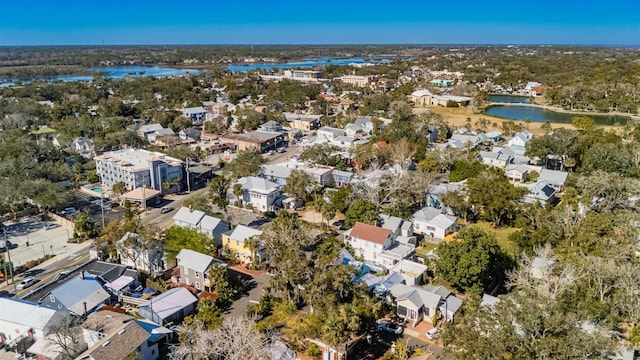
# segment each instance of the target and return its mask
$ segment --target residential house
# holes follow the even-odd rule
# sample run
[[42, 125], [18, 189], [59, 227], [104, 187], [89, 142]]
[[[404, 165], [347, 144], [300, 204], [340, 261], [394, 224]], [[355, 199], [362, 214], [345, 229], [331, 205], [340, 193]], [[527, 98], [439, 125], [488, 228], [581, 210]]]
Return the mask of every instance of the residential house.
[[214, 266], [227, 267], [226, 263], [213, 257], [188, 249], [183, 249], [176, 255], [177, 265], [180, 271], [180, 276], [177, 282], [191, 286], [200, 291], [211, 291], [213, 285], [210, 280], [209, 273], [210, 269]]
[[358, 256], [362, 257], [366, 263], [373, 265], [381, 265], [384, 267], [392, 266], [403, 259], [410, 257], [415, 253], [415, 246], [407, 243], [401, 243], [396, 240], [396, 234], [391, 230], [359, 222], [357, 222], [352, 228], [344, 232], [344, 241], [352, 246]]
[[457, 217], [443, 214], [441, 210], [433, 207], [424, 207], [412, 215], [412, 220], [414, 224], [414, 230], [416, 233], [423, 234], [427, 237], [431, 238], [431, 240], [443, 240], [448, 235], [455, 231], [457, 227]]
[[352, 123], [348, 124], [345, 128], [345, 135], [353, 137], [361, 137], [371, 135], [374, 129], [372, 118], [367, 116], [368, 117], [359, 117]]
[[242, 150], [253, 149], [261, 153], [264, 153], [270, 150], [275, 150], [283, 146], [285, 142], [285, 135], [280, 132], [252, 131], [254, 132], [242, 133], [230, 133], [219, 137], [219, 140], [226, 143], [234, 144], [238, 150]]
[[178, 287], [169, 290], [147, 301], [139, 306], [139, 315], [146, 319], [159, 324], [165, 325], [179, 322], [195, 311], [196, 306], [198, 299], [186, 287]]
[[472, 149], [476, 147], [482, 143], [482, 139], [480, 136], [471, 134], [456, 134], [458, 133], [452, 135], [452, 138], [448, 139], [447, 146], [456, 148], [462, 150]]
[[176, 138], [175, 133], [171, 128], [163, 128], [146, 135], [146, 138], [149, 143], [160, 146], [169, 146], [170, 142], [166, 140], [169, 138]]
[[511, 180], [515, 182], [525, 182], [528, 177], [529, 167], [526, 165], [508, 165], [505, 170], [505, 176]]
[[443, 316], [448, 321], [452, 321], [455, 314], [462, 305], [462, 301], [453, 295], [445, 288], [441, 286], [436, 287], [429, 285], [425, 287], [419, 287], [411, 286], [399, 283], [391, 286], [388, 293], [390, 302], [394, 304], [396, 308], [397, 314], [414, 327], [422, 320], [426, 320], [430, 323], [435, 315]]
[[183, 112], [183, 115], [188, 118], [191, 119], [194, 124], [202, 124], [202, 123], [205, 119], [207, 113], [203, 106], [199, 106], [201, 107], [195, 107], [185, 108]]
[[110, 303], [111, 296], [103, 287], [99, 280], [82, 271], [80, 275], [72, 278], [55, 288], [45, 295], [40, 301], [43, 306], [47, 306], [56, 309], [65, 309], [72, 314], [76, 316], [84, 316], [94, 311], [101, 305]]
[[493, 131], [486, 132], [484, 135], [485, 138], [489, 141], [493, 142], [497, 142], [501, 140], [502, 138], [502, 132], [498, 130], [491, 130]]
[[230, 188], [229, 195], [232, 200], [241, 200], [241, 205], [250, 206], [257, 210], [265, 212], [268, 211], [274, 211], [276, 208], [276, 202], [279, 198], [281, 194], [281, 189], [279, 184], [267, 180], [259, 177], [245, 177], [237, 180], [236, 183], [241, 185], [243, 189], [243, 194], [241, 199], [236, 199]]
[[333, 187], [337, 188], [341, 188], [351, 183], [355, 177], [355, 174], [351, 172], [347, 171], [337, 170], [333, 170], [331, 173]]
[[337, 137], [342, 137], [344, 136], [344, 132], [343, 130], [327, 126], [326, 126], [319, 128], [317, 132], [317, 137], [321, 139], [323, 139], [330, 142], [334, 142]]
[[538, 178], [539, 181], [543, 181], [558, 191], [563, 191], [568, 175], [568, 173], [566, 172], [559, 171], [546, 169], [542, 169]]
[[524, 196], [524, 202], [529, 203], [537, 203], [543, 206], [549, 203], [554, 203], [557, 199], [555, 195], [557, 190], [544, 181], [538, 180], [537, 182], [531, 185], [527, 186], [530, 192]]
[[85, 159], [91, 159], [95, 154], [95, 146], [93, 140], [84, 137], [80, 137], [73, 140], [69, 145], [69, 149], [78, 153]]
[[401, 218], [384, 214], [380, 214], [378, 220], [380, 227], [391, 230], [397, 236], [409, 237], [413, 236], [413, 224], [411, 221], [407, 221]]
[[427, 138], [430, 143], [436, 143], [438, 138], [439, 132], [439, 128], [435, 125], [430, 123], [427, 127]]
[[525, 147], [527, 142], [533, 138], [533, 134], [526, 130], [516, 134], [513, 138], [508, 141], [508, 145], [511, 146], [518, 146]]
[[234, 229], [229, 231], [222, 235], [223, 240], [222, 241], [223, 245], [227, 248], [230, 254], [234, 254], [240, 262], [249, 263], [254, 261], [261, 262], [265, 260], [266, 253], [261, 241], [259, 241], [256, 248], [252, 250], [247, 244], [247, 240], [252, 238], [257, 239], [261, 236], [262, 231], [243, 225], [237, 225]]
[[139, 127], [137, 131], [139, 136], [143, 138], [147, 139], [147, 136], [154, 133], [159, 130], [160, 130], [164, 129], [162, 125], [157, 123], [151, 123], [153, 124], [148, 124], [142, 125]]
[[291, 128], [296, 129], [303, 131], [309, 131], [318, 129], [320, 124], [320, 120], [322, 117], [322, 115], [311, 115], [303, 114], [289, 113], [285, 112], [284, 114], [287, 121], [288, 121]]
[[188, 128], [180, 130], [178, 134], [179, 138], [181, 139], [183, 143], [188, 142], [195, 142], [200, 141], [202, 132], [201, 130], [194, 128], [190, 127], [192, 128]]
[[416, 286], [421, 285], [428, 270], [428, 266], [412, 261], [403, 259], [399, 262], [389, 269], [389, 273], [398, 273], [407, 285], [412, 286]]
[[494, 167], [504, 168], [510, 163], [512, 159], [510, 155], [506, 154], [501, 151], [495, 152], [484, 151], [480, 151], [478, 157], [479, 161], [487, 166]]
[[[426, 205], [429, 207], [433, 207], [437, 209], [445, 209], [445, 207], [442, 203], [441, 196], [449, 192], [464, 192], [466, 185], [466, 179], [459, 182], [444, 183], [436, 185], [429, 185], [427, 189], [427, 194], [425, 198]], [[416, 232], [417, 230], [417, 224], [416, 226]]]
[[492, 308], [501, 300], [497, 297], [495, 297], [488, 294], [483, 294], [482, 299], [480, 306], [483, 307], [488, 307]]
[[282, 126], [283, 125], [278, 122], [270, 120], [259, 126], [259, 131], [268, 132], [281, 132], [282, 130]]
[[160, 356], [161, 346], [168, 341], [168, 337], [174, 332], [162, 326], [148, 320], [136, 319], [132, 316], [117, 312], [107, 310], [97, 312], [88, 317], [82, 325], [83, 340], [89, 348], [77, 358], [79, 359], [94, 360], [127, 359], [133, 356], [137, 359], [144, 360], [157, 360]]
[[260, 172], [260, 176], [268, 180], [283, 186], [285, 185], [288, 178], [293, 170], [300, 170], [308, 174], [319, 184], [325, 187], [333, 185], [333, 179], [332, 174], [335, 168], [328, 166], [318, 165], [292, 159], [285, 162], [273, 164], [266, 164], [261, 166]]
[[221, 243], [223, 233], [229, 230], [229, 224], [222, 220], [205, 214], [204, 212], [182, 206], [173, 217], [174, 223], [177, 226], [191, 228], [195, 229], [213, 239], [216, 245], [220, 245]]
[[438, 95], [432, 94], [429, 90], [424, 89], [420, 90], [417, 90], [408, 96], [409, 101], [413, 102], [416, 106], [447, 106], [451, 102], [455, 103], [461, 107], [467, 106], [471, 103], [473, 99], [469, 97], [448, 95]]
[[169, 261], [166, 257], [162, 248], [162, 242], [158, 241], [145, 241], [138, 233], [127, 232], [116, 244], [116, 249], [118, 258], [121, 264], [147, 273], [156, 275], [161, 273], [168, 269], [175, 267], [175, 261]]
[[38, 130], [31, 131], [31, 135], [33, 135], [38, 143], [42, 141], [53, 141], [55, 146], [55, 144], [58, 133], [57, 130], [51, 128], [45, 125], [41, 126], [39, 126]]
[[43, 306], [37, 303], [15, 298], [0, 298], [0, 346], [5, 345], [13, 346], [23, 339], [30, 338], [37, 340], [43, 338], [51, 332], [54, 327], [59, 325], [68, 314], [66, 310]]

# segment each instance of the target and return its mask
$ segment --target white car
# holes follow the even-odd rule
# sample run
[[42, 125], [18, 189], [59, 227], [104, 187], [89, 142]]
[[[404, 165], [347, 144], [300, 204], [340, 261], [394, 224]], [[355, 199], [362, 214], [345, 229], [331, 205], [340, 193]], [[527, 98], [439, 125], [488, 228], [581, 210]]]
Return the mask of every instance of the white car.
[[53, 229], [59, 227], [60, 225], [56, 223], [46, 223], [45, 228], [47, 230]]
[[387, 332], [395, 334], [402, 334], [404, 328], [400, 325], [395, 324], [391, 322], [383, 321], [378, 324], [379, 329], [380, 329]]
[[27, 288], [33, 285], [36, 281], [35, 277], [28, 277], [24, 279], [17, 285], [17, 290], [22, 290]]
[[428, 330], [425, 335], [428, 339], [433, 339], [439, 337], [440, 334], [443, 330], [439, 328], [433, 328], [429, 330]]

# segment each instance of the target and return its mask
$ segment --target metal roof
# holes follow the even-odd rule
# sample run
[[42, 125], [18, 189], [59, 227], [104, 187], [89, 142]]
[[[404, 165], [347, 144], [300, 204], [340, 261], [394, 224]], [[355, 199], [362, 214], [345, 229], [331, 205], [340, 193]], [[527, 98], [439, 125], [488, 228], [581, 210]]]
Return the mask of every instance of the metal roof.
[[84, 315], [84, 303], [86, 303], [86, 309], [89, 311], [106, 302], [110, 297], [109, 293], [103, 289], [101, 284], [94, 278], [85, 273], [84, 278], [78, 276], [71, 279], [54, 289], [49, 293], [55, 296], [56, 302], [60, 303], [73, 313], [79, 315]]
[[64, 311], [42, 306], [36, 303], [24, 300], [12, 298], [0, 298], [0, 322], [6, 322], [35, 329], [43, 329], [51, 322], [62, 316]]
[[143, 306], [148, 306], [160, 319], [165, 319], [187, 307], [197, 302], [197, 298], [188, 290], [182, 287], [178, 287], [167, 291], [164, 293], [146, 302]]
[[213, 262], [217, 262], [221, 264], [225, 263], [208, 255], [203, 254], [192, 250], [186, 249], [182, 249], [175, 258], [178, 260], [178, 265], [203, 273], [206, 272]]
[[174, 221], [183, 223], [188, 224], [194, 227], [198, 225], [198, 224], [202, 219], [204, 217], [205, 213], [201, 211], [188, 208], [183, 206], [178, 211], [173, 217]]
[[236, 241], [243, 242], [247, 239], [254, 236], [259, 236], [263, 233], [260, 230], [249, 227], [243, 225], [239, 225], [228, 234], [229, 238]]

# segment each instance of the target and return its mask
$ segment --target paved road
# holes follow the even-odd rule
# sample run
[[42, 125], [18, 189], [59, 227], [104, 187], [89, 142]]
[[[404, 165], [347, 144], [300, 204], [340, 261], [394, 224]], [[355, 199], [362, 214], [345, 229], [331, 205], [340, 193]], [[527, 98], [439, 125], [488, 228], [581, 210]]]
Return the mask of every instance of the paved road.
[[[194, 196], [206, 196], [207, 189], [206, 187], [201, 189], [195, 190], [187, 194], [181, 195], [173, 195], [165, 196], [164, 200], [159, 207], [148, 207], [144, 214], [141, 217], [141, 221], [145, 224], [150, 225], [154, 225], [161, 229], [165, 229], [169, 227], [173, 224], [173, 217], [176, 211], [181, 208], [185, 200]], [[173, 208], [173, 210], [165, 214], [161, 214], [161, 207], [165, 206]]]

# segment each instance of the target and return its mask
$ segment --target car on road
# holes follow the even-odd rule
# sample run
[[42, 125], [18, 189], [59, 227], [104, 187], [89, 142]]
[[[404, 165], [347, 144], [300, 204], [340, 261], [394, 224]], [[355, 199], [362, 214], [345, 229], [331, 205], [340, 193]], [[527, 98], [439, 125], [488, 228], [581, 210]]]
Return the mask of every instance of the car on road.
[[0, 298], [8, 298], [12, 296], [13, 295], [9, 292], [5, 290], [1, 290], [3, 291], [0, 291]]
[[425, 335], [428, 339], [433, 339], [438, 338], [443, 330], [439, 328], [433, 328], [429, 330], [428, 330]]
[[27, 288], [31, 286], [36, 283], [36, 278], [34, 277], [28, 277], [24, 279], [16, 286], [17, 290], [22, 290]]
[[395, 334], [402, 334], [403, 330], [403, 326], [395, 324], [391, 322], [383, 321], [378, 324], [378, 328], [384, 331]]
[[59, 280], [64, 278], [70, 274], [72, 272], [69, 270], [64, 270], [60, 272], [53, 277], [52, 282], [55, 282]]
[[268, 153], [266, 154], [270, 156], [275, 154], [277, 152], [274, 150], [270, 150], [267, 152]]
[[163, 214], [165, 214], [170, 212], [174, 209], [171, 207], [162, 207], [160, 212]]
[[286, 148], [284, 147], [282, 147], [275, 150], [279, 153], [284, 153], [286, 152]]
[[60, 224], [56, 223], [46, 223], [45, 225], [45, 229], [48, 230], [56, 228], [60, 226]]

